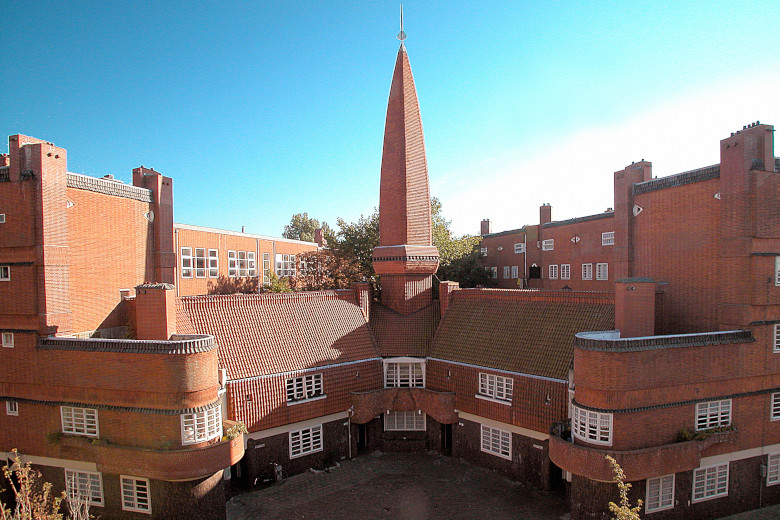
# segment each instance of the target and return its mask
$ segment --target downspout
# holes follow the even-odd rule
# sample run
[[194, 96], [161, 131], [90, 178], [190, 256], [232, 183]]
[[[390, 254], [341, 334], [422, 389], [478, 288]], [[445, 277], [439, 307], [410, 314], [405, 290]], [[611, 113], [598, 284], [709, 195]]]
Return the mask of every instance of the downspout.
[[179, 297], [180, 295], [180, 284], [178, 283], [179, 277], [179, 270], [178, 270], [180, 263], [179, 241], [178, 238], [179, 230], [174, 227], [174, 249], [175, 257], [174, 276], [176, 291], [176, 296]]

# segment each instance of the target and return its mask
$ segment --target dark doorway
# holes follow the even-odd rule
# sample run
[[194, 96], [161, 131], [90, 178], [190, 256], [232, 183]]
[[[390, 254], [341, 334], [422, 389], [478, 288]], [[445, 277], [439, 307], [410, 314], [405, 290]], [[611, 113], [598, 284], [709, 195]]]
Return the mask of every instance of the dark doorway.
[[358, 424], [358, 428], [357, 447], [358, 453], [362, 453], [368, 451], [368, 431], [367, 424]]
[[452, 424], [441, 424], [441, 451], [443, 455], [452, 456]]

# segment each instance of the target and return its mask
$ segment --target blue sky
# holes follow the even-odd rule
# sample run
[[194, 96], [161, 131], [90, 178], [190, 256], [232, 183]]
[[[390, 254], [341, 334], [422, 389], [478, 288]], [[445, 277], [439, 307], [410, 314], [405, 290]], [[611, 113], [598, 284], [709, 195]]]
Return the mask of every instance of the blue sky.
[[[15, 2], [1, 0], [3, 69], [0, 79], [0, 135], [25, 134], [48, 140], [67, 149], [69, 171], [99, 176], [110, 174], [129, 182], [132, 167], [148, 166], [174, 178], [176, 222], [279, 236], [293, 213], [303, 212], [335, 226], [337, 216], [352, 221], [377, 206], [386, 102], [398, 43], [398, 2], [384, 0], [332, 2]], [[719, 162], [718, 141], [755, 120], [780, 126], [780, 1], [743, 2], [517, 2], [405, 2], [406, 41], [421, 105], [432, 194], [439, 197], [456, 233], [477, 233], [481, 218], [490, 218], [496, 231], [538, 222], [538, 205], [551, 202], [554, 220], [601, 212], [612, 204], [612, 173], [641, 158], [653, 161], [655, 175], [663, 176]]]

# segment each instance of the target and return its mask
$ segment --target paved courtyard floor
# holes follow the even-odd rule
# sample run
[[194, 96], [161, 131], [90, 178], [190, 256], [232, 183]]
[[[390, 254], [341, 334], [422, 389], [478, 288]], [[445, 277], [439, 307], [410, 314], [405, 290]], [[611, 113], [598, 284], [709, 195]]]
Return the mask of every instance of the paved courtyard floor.
[[329, 472], [314, 473], [309, 472], [291, 477], [281, 484], [235, 496], [227, 503], [227, 520], [314, 519], [432, 519], [462, 519], [487, 518], [494, 520], [557, 520], [568, 516], [568, 509], [562, 498], [509, 480], [489, 470], [468, 464], [460, 460], [434, 454], [376, 453], [345, 461]]

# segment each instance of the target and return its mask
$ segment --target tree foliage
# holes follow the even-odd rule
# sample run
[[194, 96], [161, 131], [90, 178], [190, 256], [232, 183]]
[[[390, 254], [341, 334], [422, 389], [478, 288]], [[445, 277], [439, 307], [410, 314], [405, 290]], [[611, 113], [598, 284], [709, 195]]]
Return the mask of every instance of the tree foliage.
[[289, 282], [294, 291], [301, 291], [336, 289], [345, 289], [350, 287], [352, 283], [359, 281], [364, 277], [357, 260], [353, 256], [343, 254], [335, 250], [321, 250], [301, 253], [296, 257], [296, 274], [290, 278]]
[[264, 285], [263, 290], [264, 292], [283, 293], [288, 293], [293, 291], [288, 281], [288, 278], [281, 278], [277, 276], [274, 272], [269, 272], [269, 283]]
[[374, 270], [372, 261], [373, 251], [379, 244], [379, 214], [376, 208], [372, 215], [367, 216], [361, 215], [358, 221], [349, 223], [339, 217], [337, 221], [339, 228], [337, 235], [337, 243], [332, 248], [345, 259], [353, 259], [359, 267], [362, 277], [369, 281], [377, 282], [377, 276]]
[[325, 221], [321, 223], [316, 219], [309, 217], [307, 212], [296, 214], [292, 216], [290, 224], [285, 225], [284, 231], [282, 235], [285, 238], [310, 242], [315, 242], [315, 230], [322, 227], [323, 236], [326, 242], [329, 244], [335, 241], [335, 233]]
[[62, 520], [63, 516], [58, 512], [65, 494], [54, 495], [52, 491], [52, 484], [42, 481], [40, 472], [32, 468], [29, 462], [22, 464], [16, 449], [13, 449], [14, 461], [11, 466], [5, 465], [2, 469], [4, 477], [11, 487], [16, 503], [15, 508], [11, 509], [0, 501], [0, 519], [5, 520]]
[[641, 499], [637, 499], [637, 506], [631, 507], [629, 502], [628, 493], [631, 488], [631, 484], [625, 482], [625, 476], [623, 470], [614, 458], [610, 456], [605, 457], [611, 466], [614, 474], [613, 481], [618, 485], [620, 496], [620, 506], [613, 502], [609, 502], [608, 506], [611, 513], [615, 514], [614, 520], [640, 520], [639, 512], [643, 503]]
[[452, 260], [449, 264], [440, 266], [436, 276], [443, 281], [457, 281], [462, 288], [483, 287], [492, 287], [496, 285], [496, 281], [492, 277], [491, 272], [485, 269], [481, 261], [480, 253], [476, 250], [466, 255]]
[[210, 280], [207, 285], [207, 294], [233, 294], [237, 293], [254, 294], [258, 292], [258, 277], [242, 277], [230, 278], [220, 275], [215, 282]]

